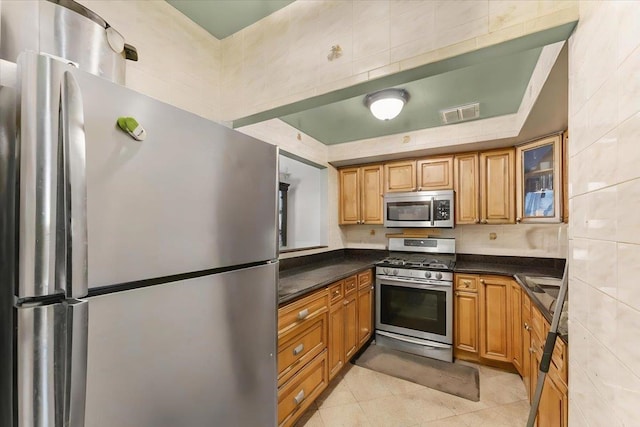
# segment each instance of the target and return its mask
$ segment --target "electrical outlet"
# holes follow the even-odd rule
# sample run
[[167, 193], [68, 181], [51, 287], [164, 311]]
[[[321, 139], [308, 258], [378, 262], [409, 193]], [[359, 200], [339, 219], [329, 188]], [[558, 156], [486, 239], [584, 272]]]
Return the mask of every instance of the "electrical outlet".
[[490, 234], [489, 232], [489, 239], [492, 240], [496, 240], [497, 238], [497, 234], [495, 232], [491, 232]]

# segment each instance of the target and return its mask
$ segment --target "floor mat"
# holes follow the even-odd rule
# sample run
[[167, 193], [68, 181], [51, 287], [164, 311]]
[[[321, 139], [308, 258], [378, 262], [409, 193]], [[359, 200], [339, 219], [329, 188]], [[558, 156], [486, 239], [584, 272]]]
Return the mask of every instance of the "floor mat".
[[479, 401], [480, 396], [479, 385], [479, 371], [474, 367], [450, 363], [402, 352], [373, 344], [354, 361], [356, 365], [422, 385], [434, 389], [474, 401]]

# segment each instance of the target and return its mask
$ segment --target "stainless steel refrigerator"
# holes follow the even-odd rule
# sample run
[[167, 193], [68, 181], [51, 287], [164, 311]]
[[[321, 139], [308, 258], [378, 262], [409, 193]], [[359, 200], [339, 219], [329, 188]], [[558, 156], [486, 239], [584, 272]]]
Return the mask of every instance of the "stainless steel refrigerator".
[[[0, 186], [2, 249], [0, 312], [0, 426], [142, 427], [267, 426], [276, 425], [277, 219], [277, 148], [83, 71], [51, 57], [27, 53], [18, 58], [16, 86], [0, 86]], [[116, 125], [118, 117], [131, 117], [145, 130], [146, 138], [140, 142]]]

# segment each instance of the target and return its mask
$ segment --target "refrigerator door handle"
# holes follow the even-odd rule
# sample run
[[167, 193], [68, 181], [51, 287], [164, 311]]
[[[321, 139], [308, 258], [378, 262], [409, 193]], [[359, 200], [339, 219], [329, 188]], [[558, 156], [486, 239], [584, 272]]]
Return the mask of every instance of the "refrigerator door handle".
[[61, 284], [69, 298], [79, 298], [87, 295], [88, 289], [87, 230], [86, 151], [83, 105], [81, 91], [79, 86], [71, 72], [65, 71], [61, 83], [61, 106], [60, 125], [62, 154], [59, 167], [63, 176], [61, 200], [58, 204], [63, 221], [59, 222], [61, 229], [57, 231], [62, 234], [64, 252], [57, 255], [66, 261], [63, 267], [66, 273], [62, 274], [62, 278], [66, 283]]
[[67, 309], [68, 330], [67, 335], [67, 365], [65, 383], [65, 413], [64, 417], [65, 421], [64, 426], [73, 427], [84, 427], [85, 423], [86, 390], [87, 374], [88, 330], [88, 301], [78, 300], [70, 300]]

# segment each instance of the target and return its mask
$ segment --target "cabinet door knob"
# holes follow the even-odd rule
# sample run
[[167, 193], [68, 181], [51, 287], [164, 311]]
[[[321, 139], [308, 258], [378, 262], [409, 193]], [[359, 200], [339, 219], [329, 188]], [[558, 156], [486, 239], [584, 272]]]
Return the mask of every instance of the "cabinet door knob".
[[422, 191], [422, 187], [418, 187], [417, 190], [418, 191]]
[[517, 223], [519, 223], [523, 220], [522, 219], [521, 217], [517, 217], [516, 220]]
[[485, 282], [485, 280], [484, 279], [480, 279], [480, 283], [484, 284]]
[[307, 309], [303, 309], [305, 310], [300, 311], [297, 316], [298, 319], [301, 320], [305, 319], [309, 314], [309, 310]]
[[485, 219], [484, 218], [481, 222], [483, 223], [481, 224], [486, 224], [489, 222]]
[[480, 223], [481, 222], [479, 218], [475, 218], [474, 221], [476, 224]]
[[468, 288], [470, 285], [470, 281], [466, 280], [463, 281], [464, 287]]
[[535, 353], [535, 350], [532, 346], [531, 348], [530, 346], [529, 351], [531, 354]]

